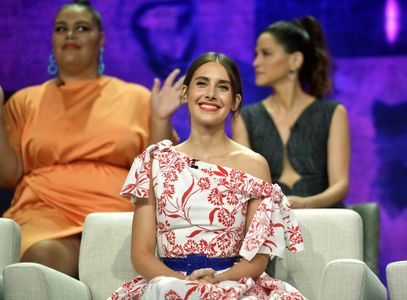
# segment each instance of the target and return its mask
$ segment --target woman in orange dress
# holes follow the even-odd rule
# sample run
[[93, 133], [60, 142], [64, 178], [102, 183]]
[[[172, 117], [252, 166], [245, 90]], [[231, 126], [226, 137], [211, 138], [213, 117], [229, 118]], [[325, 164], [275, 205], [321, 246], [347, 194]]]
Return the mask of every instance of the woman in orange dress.
[[142, 86], [122, 81], [116, 78], [101, 75], [98, 70], [99, 53], [105, 41], [100, 15], [86, 1], [65, 4], [56, 15], [53, 36], [53, 50], [58, 67], [58, 77], [39, 85], [26, 88], [15, 93], [3, 108], [3, 96], [0, 88], [0, 185], [4, 187], [17, 187], [10, 207], [3, 216], [14, 219], [22, 228], [21, 258], [22, 262], [37, 262], [77, 277], [80, 236], [86, 215], [92, 212], [113, 211], [131, 211], [134, 207], [119, 196], [120, 189], [134, 157], [142, 152], [150, 143], [166, 138], [173, 138], [170, 116], [177, 106], [180, 82], [173, 82], [179, 71], [172, 72], [160, 90], [159, 80], [155, 81], [152, 94]]

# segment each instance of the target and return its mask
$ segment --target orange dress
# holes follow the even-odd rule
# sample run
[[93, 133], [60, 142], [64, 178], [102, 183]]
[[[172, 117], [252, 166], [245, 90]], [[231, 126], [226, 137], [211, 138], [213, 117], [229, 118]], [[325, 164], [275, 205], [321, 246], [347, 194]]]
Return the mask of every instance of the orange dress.
[[135, 156], [141, 153], [148, 146], [150, 107], [150, 92], [146, 88], [111, 77], [103, 77], [95, 79], [73, 81], [59, 87], [53, 79], [41, 85], [26, 88], [16, 93], [6, 104], [4, 109], [6, 124], [11, 142], [17, 153], [21, 155], [24, 166], [24, 175], [18, 184], [10, 208], [4, 213], [4, 217], [13, 219], [21, 226], [22, 232], [21, 254], [37, 241], [61, 238], [81, 232], [86, 215], [92, 212], [123, 211], [133, 211], [133, 205], [119, 195], [123, 183]]

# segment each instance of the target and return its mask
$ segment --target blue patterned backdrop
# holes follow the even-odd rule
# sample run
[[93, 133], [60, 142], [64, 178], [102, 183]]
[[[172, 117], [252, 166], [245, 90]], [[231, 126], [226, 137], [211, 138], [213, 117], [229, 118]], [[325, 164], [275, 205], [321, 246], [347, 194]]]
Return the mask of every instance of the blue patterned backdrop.
[[[407, 129], [407, 38], [407, 2], [402, 0], [364, 1], [351, 0], [289, 1], [257, 0], [235, 1], [230, 0], [216, 1], [179, 0], [133, 1], [118, 0], [100, 1], [91, 2], [102, 13], [107, 41], [105, 48], [106, 74], [151, 87], [154, 76], [163, 77], [176, 67], [180, 67], [184, 70], [191, 60], [202, 52], [217, 51], [226, 53], [237, 61], [241, 70], [244, 84], [244, 100], [246, 104], [260, 100], [269, 91], [254, 87], [254, 75], [251, 65], [257, 33], [273, 21], [311, 14], [319, 18], [324, 26], [331, 52], [334, 57], [335, 97], [345, 105], [349, 113], [352, 140], [351, 187], [346, 203], [379, 202], [381, 209], [381, 277], [384, 281], [386, 263], [407, 258], [407, 235], [404, 230], [407, 226]], [[30, 1], [16, 0], [12, 1], [0, 0], [0, 83], [9, 95], [22, 87], [40, 83], [48, 78], [46, 67], [51, 48], [51, 34], [54, 14], [65, 1], [55, 0]], [[174, 123], [183, 140], [189, 132], [187, 112], [181, 109], [174, 118]], [[1, 194], [0, 205], [3, 210], [8, 205], [7, 194], [3, 190]]]

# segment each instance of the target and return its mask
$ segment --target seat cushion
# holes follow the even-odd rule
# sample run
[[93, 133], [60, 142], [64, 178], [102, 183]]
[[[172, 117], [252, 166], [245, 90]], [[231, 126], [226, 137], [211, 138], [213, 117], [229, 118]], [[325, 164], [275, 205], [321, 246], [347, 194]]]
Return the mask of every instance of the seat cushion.
[[132, 265], [130, 257], [131, 231], [133, 212], [123, 213], [91, 213], [86, 219], [83, 232], [80, 252], [79, 267], [79, 279], [89, 287], [93, 300], [104, 299], [111, 296], [112, 292], [125, 282], [137, 276]]

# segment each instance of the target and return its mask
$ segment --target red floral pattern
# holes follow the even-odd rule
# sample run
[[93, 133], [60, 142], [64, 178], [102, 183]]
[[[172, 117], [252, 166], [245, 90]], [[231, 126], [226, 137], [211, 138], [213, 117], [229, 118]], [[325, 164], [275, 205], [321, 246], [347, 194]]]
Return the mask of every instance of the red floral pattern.
[[[188, 167], [192, 158], [175, 150], [168, 140], [148, 147], [134, 162], [122, 190], [122, 195], [130, 197], [133, 202], [138, 198], [148, 197], [150, 183], [152, 179], [157, 205], [157, 243], [158, 255], [162, 257], [182, 257], [189, 254], [205, 254], [211, 257], [230, 257], [240, 255], [249, 261], [258, 253], [282, 256], [285, 249], [292, 251], [302, 250], [303, 246], [302, 235], [288, 203], [279, 186], [270, 184], [243, 172], [233, 169], [198, 161], [196, 163], [198, 169]], [[139, 299], [152, 291], [156, 292], [160, 289], [160, 297], [167, 299], [235, 299], [239, 297], [252, 295], [260, 299], [305, 299], [299, 292], [288, 284], [264, 274], [255, 281], [248, 277], [236, 282], [231, 281], [232, 285], [213, 285], [206, 283], [192, 282], [160, 276], [148, 282], [140, 276], [120, 288], [113, 294], [112, 299]], [[246, 233], [244, 231], [248, 200], [258, 198], [262, 200]], [[163, 284], [171, 279], [171, 285]]]

